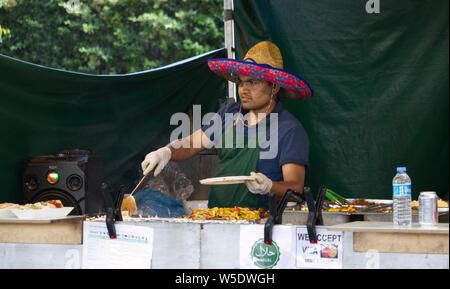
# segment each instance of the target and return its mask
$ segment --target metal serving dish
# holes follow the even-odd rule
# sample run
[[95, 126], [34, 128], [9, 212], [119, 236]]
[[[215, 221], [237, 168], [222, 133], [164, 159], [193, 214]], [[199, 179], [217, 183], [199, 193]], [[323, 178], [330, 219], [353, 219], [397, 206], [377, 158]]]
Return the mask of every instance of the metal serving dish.
[[[325, 226], [329, 226], [351, 222], [356, 221], [363, 221], [362, 217], [350, 214], [346, 212], [329, 212], [323, 211], [322, 214], [323, 222]], [[283, 214], [282, 219], [282, 224], [302, 225], [306, 225], [308, 217], [308, 211], [303, 211], [297, 210], [293, 211], [292, 209], [286, 209]]]
[[[383, 199], [363, 199], [367, 202], [374, 203], [374, 205], [351, 205], [357, 210], [350, 212], [332, 212], [322, 211], [323, 224], [327, 226], [357, 221], [367, 221], [388, 222], [392, 222], [392, 213], [371, 211], [372, 209], [383, 208], [386, 204], [388, 210], [394, 201]], [[306, 225], [308, 215], [308, 211], [301, 211], [297, 205], [295, 209], [287, 207], [283, 214], [282, 220], [282, 224], [302, 225]], [[439, 217], [439, 222], [444, 223], [449, 223], [449, 215], [448, 208], [440, 208]], [[412, 222], [418, 222], [418, 214], [412, 214]], [[331, 204], [327, 207], [334, 208], [341, 207], [337, 205]], [[346, 199], [350, 202], [355, 202], [362, 199]]]
[[[368, 202], [375, 203], [375, 205], [367, 206], [354, 206], [357, 210], [349, 214], [356, 215], [360, 215], [364, 221], [385, 222], [393, 222], [393, 214], [385, 211], [377, 212], [376, 210], [372, 211], [371, 209], [375, 209], [383, 205], [388, 205], [389, 207], [384, 209], [392, 209], [393, 201], [384, 199], [364, 199]], [[439, 208], [439, 222], [444, 223], [449, 223], [449, 212], [448, 208]], [[417, 213], [412, 213], [412, 222], [417, 222], [419, 221]], [[346, 199], [350, 202], [355, 202], [363, 199]]]
[[[363, 210], [368, 208], [368, 205], [351, 205], [358, 211], [348, 212], [329, 212], [325, 209], [332, 208], [338, 208], [342, 206], [337, 205], [328, 203], [324, 203], [322, 214], [323, 222], [325, 226], [329, 226], [351, 222], [364, 220], [364, 215], [358, 213], [359, 210]], [[308, 211], [301, 211], [299, 205], [294, 207], [287, 207], [284, 212], [282, 218], [282, 224], [302, 225], [306, 225], [308, 217]], [[365, 199], [365, 201], [375, 203], [375, 205], [388, 205], [392, 203], [392, 200]], [[355, 202], [362, 199], [346, 199], [351, 202]], [[348, 205], [345, 205], [341, 207], [348, 207]]]
[[[364, 221], [385, 222], [392, 222], [393, 220], [393, 214], [391, 213], [360, 213], [363, 215], [363, 219]], [[448, 223], [449, 221], [449, 211], [447, 210], [442, 210], [442, 211], [438, 213], [439, 224], [440, 223]], [[412, 222], [419, 222], [419, 218], [417, 213], [413, 213], [412, 216]]]

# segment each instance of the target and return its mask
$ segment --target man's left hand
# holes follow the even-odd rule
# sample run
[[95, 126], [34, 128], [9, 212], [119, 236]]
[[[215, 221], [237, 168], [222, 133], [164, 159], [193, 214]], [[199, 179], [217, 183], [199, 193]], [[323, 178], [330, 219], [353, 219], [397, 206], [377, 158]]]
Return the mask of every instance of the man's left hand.
[[250, 175], [256, 178], [255, 180], [251, 181], [247, 181], [245, 182], [247, 187], [249, 191], [255, 194], [259, 194], [264, 195], [269, 193], [272, 187], [272, 181], [267, 177], [264, 174], [260, 173], [251, 172]]

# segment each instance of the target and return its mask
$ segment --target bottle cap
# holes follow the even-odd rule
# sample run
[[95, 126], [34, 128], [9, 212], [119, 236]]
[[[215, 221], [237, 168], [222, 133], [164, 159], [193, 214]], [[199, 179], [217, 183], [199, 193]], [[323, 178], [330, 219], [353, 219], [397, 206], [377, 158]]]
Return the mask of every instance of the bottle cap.
[[406, 167], [397, 167], [397, 171], [398, 173], [402, 173], [406, 172]]

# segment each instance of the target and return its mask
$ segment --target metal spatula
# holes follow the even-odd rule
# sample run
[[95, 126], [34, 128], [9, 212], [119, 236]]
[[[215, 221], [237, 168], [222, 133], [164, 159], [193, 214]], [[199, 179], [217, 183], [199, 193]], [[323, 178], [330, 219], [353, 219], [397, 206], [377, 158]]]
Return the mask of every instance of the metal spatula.
[[125, 211], [126, 210], [128, 211], [128, 215], [130, 216], [138, 209], [137, 206], [136, 201], [133, 195], [139, 190], [142, 186], [153, 174], [153, 172], [151, 172], [146, 175], [144, 175], [128, 197], [123, 200], [121, 207], [121, 211]]

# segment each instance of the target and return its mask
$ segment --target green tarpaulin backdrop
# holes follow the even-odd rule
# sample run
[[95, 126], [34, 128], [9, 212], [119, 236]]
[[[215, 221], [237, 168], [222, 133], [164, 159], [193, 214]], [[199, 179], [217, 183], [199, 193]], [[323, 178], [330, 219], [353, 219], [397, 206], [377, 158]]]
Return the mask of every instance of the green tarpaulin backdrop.
[[27, 157], [51, 154], [59, 150], [75, 148], [92, 150], [95, 155], [103, 156], [106, 179], [114, 189], [120, 184], [127, 185], [130, 191], [139, 175], [138, 169], [146, 153], [167, 143], [171, 132], [175, 127], [170, 125], [170, 117], [176, 112], [186, 112], [195, 104], [202, 104], [202, 114], [216, 111], [225, 100], [226, 82], [210, 71], [206, 63], [208, 58], [225, 57], [225, 49], [221, 49], [162, 68], [128, 75], [91, 75], [62, 71], [31, 64], [0, 55], [0, 185], [0, 202], [9, 201], [20, 201], [22, 167]]
[[305, 78], [313, 88], [315, 95], [306, 101], [294, 100], [284, 101], [284, 106], [299, 119], [307, 131], [311, 140], [310, 165], [306, 181], [315, 191], [323, 184], [348, 197], [391, 198], [393, 177], [397, 166], [406, 166], [412, 181], [413, 198], [417, 199], [419, 192], [425, 190], [436, 190], [439, 195], [448, 199], [449, 157], [449, 53], [449, 0], [390, 0], [370, 1], [379, 3], [380, 13], [367, 14], [365, 0], [234, 0], [235, 11], [237, 54], [241, 58], [252, 45], [263, 40], [273, 41], [280, 47], [285, 63], [285, 68]]

